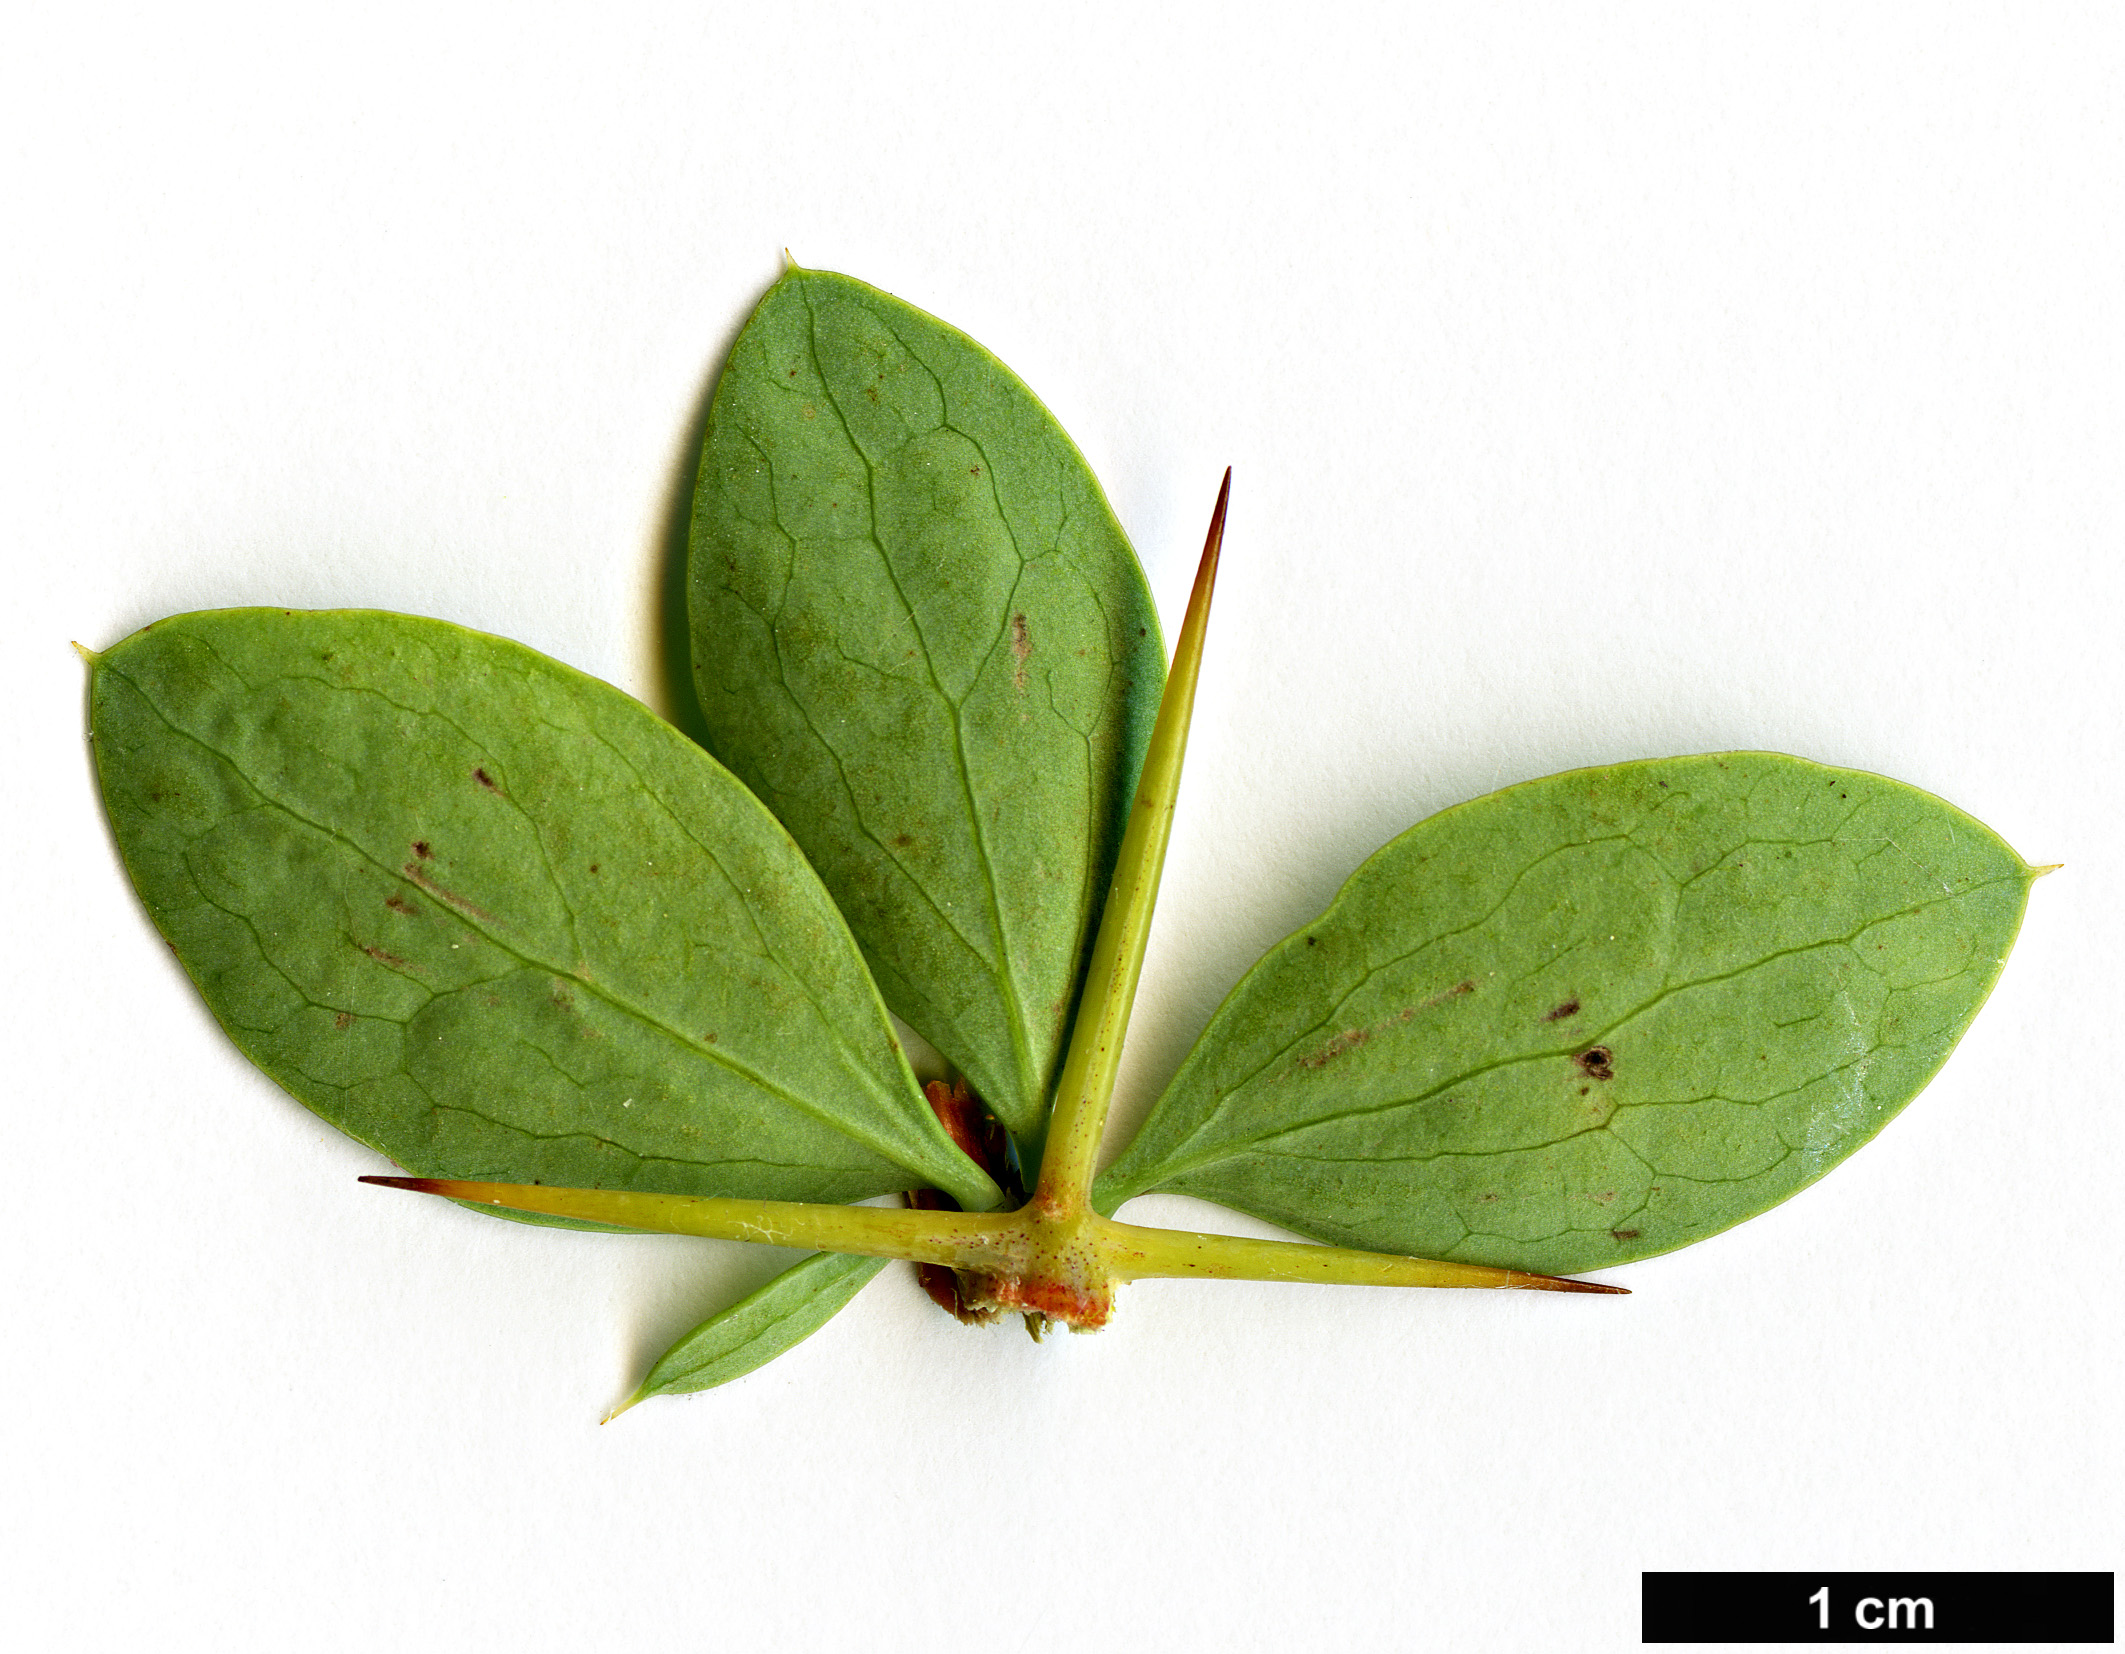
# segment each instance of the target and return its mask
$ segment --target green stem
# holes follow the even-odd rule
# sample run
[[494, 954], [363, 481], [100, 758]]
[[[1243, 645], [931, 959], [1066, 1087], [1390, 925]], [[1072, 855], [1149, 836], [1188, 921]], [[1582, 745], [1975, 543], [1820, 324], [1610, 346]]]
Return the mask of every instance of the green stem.
[[977, 1272], [1013, 1271], [1026, 1266], [1025, 1225], [1015, 1214], [989, 1214], [625, 1192], [410, 1177], [369, 1176], [362, 1182], [434, 1194], [461, 1201], [640, 1230], [941, 1264]]
[[1085, 1210], [1144, 955], [1172, 823], [1220, 550], [1230, 486], [1229, 467], [1221, 486], [1151, 740], [1149, 744], [1089, 964], [1078, 1015], [1060, 1078], [1033, 1203], [1044, 1214], [1058, 1218]]
[[1620, 1293], [1625, 1289], [1489, 1266], [1430, 1260], [1297, 1242], [1153, 1229], [1118, 1223], [1085, 1209], [1062, 1219], [1039, 1211], [1036, 1203], [1015, 1213], [983, 1214], [589, 1190], [408, 1177], [369, 1177], [362, 1182], [436, 1194], [450, 1199], [636, 1229], [941, 1264], [986, 1277], [1001, 1302], [1038, 1309], [1088, 1327], [1106, 1321], [1114, 1284], [1149, 1278], [1206, 1278], [1410, 1287], [1482, 1287]]
[[1386, 1286], [1504, 1288], [1623, 1293], [1626, 1289], [1489, 1266], [1439, 1261], [1304, 1243], [1143, 1228], [1102, 1219], [1099, 1233], [1102, 1252], [1112, 1278], [1118, 1282], [1150, 1278], [1206, 1278]]

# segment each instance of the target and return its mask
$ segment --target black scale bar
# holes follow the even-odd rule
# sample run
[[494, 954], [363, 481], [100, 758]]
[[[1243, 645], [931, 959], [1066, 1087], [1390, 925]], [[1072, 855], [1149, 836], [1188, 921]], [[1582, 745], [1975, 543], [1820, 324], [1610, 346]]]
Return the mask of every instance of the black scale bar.
[[1908, 1572], [1840, 1573], [1758, 1572], [1708, 1573], [1648, 1572], [1642, 1575], [1642, 1639], [1645, 1643], [1882, 1642], [2104, 1643], [2114, 1642], [2114, 1574], [2109, 1572]]

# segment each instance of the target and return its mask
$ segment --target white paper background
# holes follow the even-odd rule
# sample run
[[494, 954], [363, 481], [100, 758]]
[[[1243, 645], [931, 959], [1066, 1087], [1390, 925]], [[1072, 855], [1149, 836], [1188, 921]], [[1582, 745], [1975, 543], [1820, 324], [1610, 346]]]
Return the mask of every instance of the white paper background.
[[[1635, 1646], [1642, 1568], [2115, 1568], [2119, 1551], [2120, 748], [2125, 22], [2105, 6], [936, 7], [21, 8], [0, 69], [6, 195], [4, 499], [9, 1051], [0, 1621], [35, 1649], [1602, 1649]], [[1145, 1285], [1094, 1339], [961, 1331], [894, 1270], [800, 1352], [723, 1391], [595, 1423], [666, 1341], [781, 1261], [702, 1243], [529, 1231], [354, 1183], [379, 1165], [252, 1072], [219, 1034], [125, 886], [94, 800], [71, 637], [99, 647], [170, 611], [245, 603], [403, 608], [516, 637], [663, 705], [659, 606], [708, 386], [786, 246], [960, 324], [1024, 374], [1093, 460], [1174, 624], [1221, 466], [1237, 471], [1223, 590], [1117, 1124], [1138, 1120], [1226, 988], [1386, 838], [1433, 810], [1516, 779], [1627, 756], [1761, 746], [1889, 773], [1954, 799], [2061, 874], [2041, 885], [2001, 988], [1942, 1077], [1881, 1139], [1815, 1189], [1723, 1238], [1622, 1272], [1631, 1299]], [[1217, 1222], [1211, 1208], [1151, 1200], [1146, 1221]]]

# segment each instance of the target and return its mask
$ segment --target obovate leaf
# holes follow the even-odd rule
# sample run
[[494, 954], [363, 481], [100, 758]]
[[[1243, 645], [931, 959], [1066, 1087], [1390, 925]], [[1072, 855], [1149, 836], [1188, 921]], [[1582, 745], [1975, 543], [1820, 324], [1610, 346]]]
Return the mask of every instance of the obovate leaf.
[[1733, 1225], [1805, 1187], [1876, 1133], [1932, 1077], [1987, 995], [2017, 931], [2033, 871], [1989, 829], [1938, 799], [1890, 780], [1771, 754], [1726, 754], [1587, 769], [1512, 787], [1423, 821], [1359, 867], [1322, 918], [1275, 948], [1232, 990], [1135, 1140], [1094, 1191], [1101, 1211], [1152, 1188], [1203, 1196], [1332, 1242], [1553, 1273], [1584, 1271], [1675, 1248]]
[[752, 1294], [714, 1316], [681, 1338], [658, 1360], [626, 1405], [655, 1396], [682, 1394], [716, 1387], [749, 1373], [792, 1348], [833, 1318], [885, 1265], [886, 1259], [820, 1252], [780, 1274]]
[[860, 942], [889, 1004], [961, 1069], [1004, 1123], [1029, 1146], [1042, 1128], [1063, 1039], [1165, 676], [1155, 611], [1133, 553], [1082, 456], [1028, 389], [982, 347], [928, 315], [847, 277], [793, 269], [768, 292], [740, 336], [713, 398], [694, 507], [689, 580], [695, 675], [714, 750], [779, 816], [812, 860]]
[[105, 802], [135, 887], [222, 1024], [251, 1059], [323, 1118], [421, 1174], [686, 1194], [842, 1201], [931, 1184], [978, 1208], [998, 1193], [952, 1144], [915, 1085], [851, 937], [802, 856], [770, 814], [711, 758], [628, 696], [518, 645], [433, 621], [376, 613], [237, 610], [177, 616], [139, 632], [94, 660], [91, 723]]

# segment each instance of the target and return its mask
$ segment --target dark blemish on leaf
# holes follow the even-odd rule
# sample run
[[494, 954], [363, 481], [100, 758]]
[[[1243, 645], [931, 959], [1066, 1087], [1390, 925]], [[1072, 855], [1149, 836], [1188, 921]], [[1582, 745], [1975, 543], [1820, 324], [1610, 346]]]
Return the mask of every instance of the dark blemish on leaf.
[[1658, 780], [1657, 785], [1661, 788], [1666, 789], [1670, 784], [1664, 780]]
[[1306, 937], [1306, 944], [1309, 946], [1315, 946], [1317, 941], [1316, 937], [1310, 935]]
[[476, 767], [473, 773], [477, 782], [489, 791], [499, 794], [500, 790], [497, 785], [482, 767]]
[[[1416, 1005], [1406, 1007], [1372, 1027], [1347, 1030], [1335, 1036], [1315, 1051], [1298, 1059], [1299, 1067], [1318, 1070], [1351, 1050], [1367, 1043], [1378, 1034], [1411, 1021], [1418, 1012], [1473, 992], [1475, 985], [1472, 980], [1464, 980]], [[1315, 940], [1309, 936], [1309, 945]]]
[[711, 1031], [703, 1036], [704, 1042], [712, 1045], [717, 1043], [717, 1035]]
[[977, 465], [970, 468], [969, 475], [978, 477], [981, 473], [981, 468]]
[[1586, 1074], [1594, 1079], [1605, 1081], [1613, 1078], [1613, 1055], [1608, 1047], [1597, 1046], [1577, 1055], [1574, 1059]]
[[1543, 1019], [1544, 1023], [1552, 1023], [1570, 1018], [1578, 1014], [1581, 1008], [1581, 1001], [1575, 997], [1561, 1003], [1545, 1015]]
[[787, 373], [787, 377], [794, 377], [798, 376], [799, 369], [792, 367]]
[[905, 848], [912, 846], [915, 842], [911, 834], [902, 833], [895, 836], [893, 842], [896, 847]]
[[594, 863], [589, 864], [588, 871], [592, 874], [597, 874], [600, 870], [600, 864]]
[[394, 968], [406, 968], [407, 961], [373, 944], [359, 944], [361, 951], [378, 962]]
[[[409, 862], [402, 867], [402, 874], [416, 885], [454, 910], [486, 923], [496, 923], [493, 916], [431, 880], [421, 868], [418, 862]], [[425, 851], [425, 845], [415, 847]]]
[[1364, 1028], [1348, 1030], [1337, 1035], [1316, 1051], [1299, 1059], [1299, 1066], [1309, 1069], [1320, 1069], [1347, 1052], [1368, 1042], [1373, 1036], [1373, 1030]]
[[399, 893], [394, 892], [386, 898], [385, 904], [387, 908], [407, 916], [415, 916], [418, 910]]
[[1011, 647], [1017, 662], [1013, 680], [1015, 689], [1022, 694], [1025, 690], [1027, 681], [1025, 663], [1031, 653], [1031, 646], [1026, 617], [1022, 611], [1013, 614], [1011, 622]]
[[1578, 1095], [1585, 1096], [1590, 1093], [1590, 1087], [1586, 1086], [1581, 1086], [1578, 1090]]
[[1147, 628], [1143, 627], [1139, 627], [1139, 636], [1143, 637], [1147, 635]]
[[1613, 1239], [1619, 1242], [1640, 1238], [1641, 1231], [1637, 1229], [1612, 1229], [1610, 1233]]
[[433, 858], [433, 851], [427, 841], [413, 841], [411, 848], [419, 859], [426, 860]]
[[340, 1011], [334, 1016], [334, 1028], [339, 1031], [344, 1031], [352, 1025], [354, 1018], [350, 1012]]
[[1495, 1203], [1501, 1198], [1496, 1192], [1487, 1192], [1478, 1197], [1480, 1202], [1485, 1203]]

